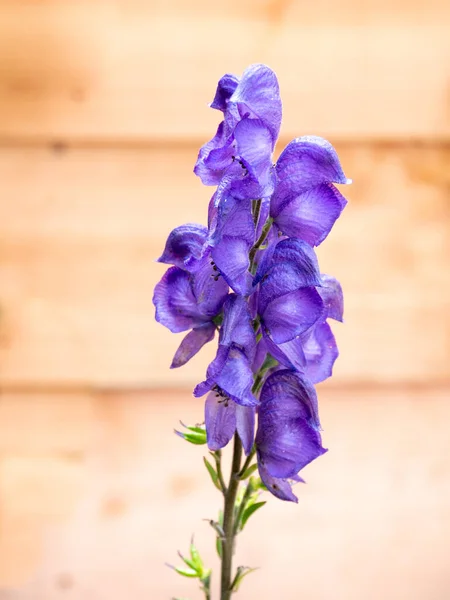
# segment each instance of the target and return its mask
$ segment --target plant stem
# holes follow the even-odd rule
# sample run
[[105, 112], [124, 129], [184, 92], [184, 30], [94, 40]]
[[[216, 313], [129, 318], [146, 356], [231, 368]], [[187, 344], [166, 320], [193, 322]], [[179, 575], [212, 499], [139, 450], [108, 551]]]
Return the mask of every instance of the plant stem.
[[234, 528], [234, 535], [237, 535], [239, 528], [239, 524], [241, 519], [247, 503], [253, 490], [251, 481], [247, 481], [247, 486], [238, 509], [235, 521]]
[[231, 596], [231, 582], [232, 558], [234, 547], [234, 532], [235, 526], [234, 522], [236, 497], [238, 492], [239, 482], [238, 475], [241, 469], [242, 448], [242, 444], [237, 432], [234, 437], [234, 444], [232, 464], [230, 478], [225, 496], [224, 509], [223, 528], [225, 536], [222, 542], [221, 588], [221, 600], [230, 600]]
[[260, 199], [256, 199], [258, 200], [253, 201], [253, 206], [252, 210], [253, 214], [253, 218], [255, 227], [257, 227], [259, 218], [262, 200]]
[[255, 447], [253, 447], [250, 453], [247, 457], [246, 460], [243, 465], [239, 474], [240, 479], [248, 468], [249, 468], [252, 461], [255, 455], [256, 451]]
[[250, 266], [249, 270], [251, 271], [253, 267], [253, 264], [256, 253], [264, 242], [269, 232], [273, 222], [273, 218], [269, 217], [263, 227], [261, 234], [259, 238], [253, 246], [250, 251], [249, 256]]

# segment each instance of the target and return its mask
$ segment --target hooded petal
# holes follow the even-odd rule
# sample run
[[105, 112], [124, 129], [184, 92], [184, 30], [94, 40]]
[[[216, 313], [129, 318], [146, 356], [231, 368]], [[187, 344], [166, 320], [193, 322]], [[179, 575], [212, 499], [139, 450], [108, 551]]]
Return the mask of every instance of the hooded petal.
[[192, 280], [192, 276], [188, 273], [176, 267], [171, 267], [164, 275], [161, 280], [156, 286], [154, 291], [153, 302], [156, 308], [156, 313], [155, 317], [157, 321], [165, 326], [171, 331], [175, 333], [183, 331], [200, 326], [209, 320], [209, 317], [205, 317], [199, 310], [198, 304], [191, 285]]
[[341, 286], [337, 279], [331, 276], [323, 274], [321, 277], [322, 281], [322, 286], [318, 290], [327, 311], [327, 318], [332, 318], [341, 322], [343, 321], [343, 294]]
[[247, 68], [244, 73], [228, 103], [228, 108], [236, 120], [248, 116], [261, 119], [270, 130], [274, 146], [279, 133], [281, 122], [282, 108], [277, 77], [273, 71], [265, 65], [259, 64], [254, 64]]
[[205, 344], [214, 338], [215, 326], [212, 322], [210, 322], [189, 332], [182, 341], [172, 361], [171, 368], [177, 368], [182, 366], [188, 362]]
[[290, 483], [285, 479], [273, 477], [259, 462], [258, 467], [260, 476], [262, 481], [267, 488], [273, 495], [282, 500], [286, 501], [290, 501], [298, 503], [298, 499], [292, 491], [292, 487]]
[[229, 294], [223, 306], [224, 318], [220, 333], [219, 344], [226, 346], [230, 346], [234, 344], [242, 349], [249, 361], [253, 361], [256, 349], [256, 337], [252, 325], [248, 302], [241, 296], [234, 294]]
[[210, 105], [211, 108], [219, 110], [225, 113], [229, 99], [235, 90], [239, 82], [239, 78], [232, 74], [225, 74], [219, 81], [214, 99]]
[[[299, 287], [308, 286], [318, 286], [322, 285], [322, 281], [317, 258], [313, 248], [306, 242], [297, 238], [288, 238], [271, 245], [265, 252], [258, 268], [254, 283], [255, 284], [265, 276], [271, 268], [275, 270], [272, 279], [286, 279], [287, 275], [287, 271], [283, 272], [274, 267], [281, 265], [288, 265], [292, 267], [291, 272], [296, 273], [296, 283]], [[272, 282], [272, 284], [279, 288], [279, 282]], [[294, 288], [289, 286], [287, 289], [290, 291]]]
[[297, 373], [282, 370], [274, 373], [266, 380], [261, 393], [256, 441], [258, 457], [258, 462], [274, 477], [286, 478], [296, 475], [303, 467], [326, 451], [321, 445], [321, 438], [318, 430], [317, 397], [313, 386], [309, 381]]
[[236, 404], [231, 400], [222, 398], [219, 394], [212, 392], [208, 396], [205, 403], [205, 422], [207, 437], [207, 442], [208, 448], [212, 451], [216, 451], [226, 446], [233, 436], [236, 430]]
[[301, 238], [313, 246], [319, 245], [327, 236], [346, 204], [346, 200], [333, 184], [323, 183], [314, 187], [297, 192], [289, 188], [283, 188], [278, 187], [271, 204], [271, 214], [278, 228], [286, 235]]
[[288, 144], [281, 154], [277, 162], [276, 169], [279, 180], [279, 184], [282, 192], [286, 189], [296, 192], [305, 190], [323, 183], [336, 183], [343, 184], [352, 183], [345, 176], [339, 161], [338, 155], [332, 145], [325, 139], [315, 136], [304, 136], [295, 139]]
[[236, 428], [240, 438], [246, 455], [249, 455], [252, 449], [254, 441], [255, 413], [255, 408], [253, 407], [243, 406], [236, 404]]
[[318, 292], [313, 288], [309, 287], [299, 289], [274, 299], [268, 303], [261, 317], [263, 324], [265, 333], [270, 336], [276, 344], [281, 344], [292, 340], [309, 329], [312, 326], [323, 316], [323, 304]]
[[303, 348], [306, 360], [306, 365], [304, 369], [305, 375], [314, 383], [318, 383], [326, 379], [331, 376], [334, 363], [339, 354], [334, 336], [328, 323], [324, 322], [316, 325], [305, 337], [303, 344]]
[[204, 245], [207, 239], [208, 234], [208, 230], [205, 226], [197, 224], [187, 224], [176, 228], [169, 234], [164, 251], [158, 262], [174, 265], [182, 269], [193, 271], [202, 255]]

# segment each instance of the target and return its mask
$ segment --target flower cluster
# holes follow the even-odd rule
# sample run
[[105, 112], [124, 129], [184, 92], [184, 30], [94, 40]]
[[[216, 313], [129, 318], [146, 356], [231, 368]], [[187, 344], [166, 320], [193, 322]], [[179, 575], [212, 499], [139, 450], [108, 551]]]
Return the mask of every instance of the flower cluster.
[[320, 272], [314, 248], [324, 240], [346, 204], [346, 200], [334, 185], [350, 183], [343, 172], [336, 152], [330, 143], [320, 137], [304, 136], [290, 141], [274, 165], [272, 156], [280, 128], [282, 110], [277, 77], [268, 67], [259, 64], [248, 67], [241, 78], [228, 74], [220, 79], [211, 107], [223, 112], [223, 118], [214, 137], [201, 148], [194, 170], [205, 185], [217, 186], [209, 204], [208, 225], [188, 224], [172, 230], [159, 261], [171, 265], [155, 289], [156, 319], [173, 332], [188, 331], [174, 357], [172, 367], [182, 366], [218, 333], [218, 351], [207, 370], [205, 379], [195, 387], [194, 396], [206, 395], [205, 420], [208, 448], [213, 451], [223, 448], [237, 432], [246, 454], [256, 451], [260, 476], [267, 489], [280, 499], [296, 501], [290, 483], [301, 480], [299, 473], [303, 467], [326, 451], [322, 446], [315, 384], [329, 377], [338, 352], [328, 319], [342, 320], [343, 304], [342, 290], [337, 280]]

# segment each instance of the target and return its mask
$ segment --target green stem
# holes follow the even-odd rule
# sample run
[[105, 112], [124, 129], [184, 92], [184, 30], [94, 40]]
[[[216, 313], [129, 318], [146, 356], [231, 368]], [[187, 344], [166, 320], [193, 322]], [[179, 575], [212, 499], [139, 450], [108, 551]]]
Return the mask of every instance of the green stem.
[[242, 444], [237, 432], [234, 437], [234, 444], [232, 464], [229, 483], [225, 497], [224, 508], [223, 529], [225, 534], [222, 543], [221, 587], [221, 600], [230, 600], [231, 596], [231, 582], [232, 560], [234, 545], [235, 530], [234, 517], [236, 498], [239, 485], [238, 475], [241, 469], [242, 448]]
[[253, 201], [253, 205], [252, 209], [253, 215], [253, 219], [255, 227], [257, 227], [259, 218], [262, 200], [260, 199], [256, 199], [258, 200]]
[[271, 228], [273, 220], [270, 216], [264, 225], [260, 236], [249, 252], [249, 256], [250, 266], [249, 270], [252, 271], [254, 261], [256, 254], [260, 247], [264, 242]]

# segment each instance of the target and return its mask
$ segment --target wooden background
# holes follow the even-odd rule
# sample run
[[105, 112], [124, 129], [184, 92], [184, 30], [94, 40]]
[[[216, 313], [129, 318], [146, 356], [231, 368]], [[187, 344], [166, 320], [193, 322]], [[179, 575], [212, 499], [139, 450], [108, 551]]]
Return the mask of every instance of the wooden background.
[[227, 71], [239, 74], [252, 62], [267, 62], [279, 75], [284, 107], [281, 147], [294, 136], [310, 133], [323, 135], [334, 142], [352, 186], [344, 191], [351, 202], [319, 253], [322, 269], [339, 277], [346, 293], [346, 324], [334, 327], [342, 351], [332, 382], [321, 386], [325, 443], [331, 451], [308, 470], [298, 508], [272, 501], [241, 542], [242, 562], [264, 568], [245, 583], [240, 597], [321, 600], [447, 600], [450, 596], [450, 469], [448, 436], [450, 375], [450, 4], [445, 0], [340, 0], [233, 0], [213, 2], [202, 0], [0, 0], [0, 600], [167, 599], [176, 594], [196, 599], [195, 583], [180, 580], [163, 566], [196, 530], [205, 553], [213, 557], [211, 537], [201, 522], [219, 502], [201, 470], [199, 449], [186, 450], [170, 433], [178, 418], [199, 420], [202, 408], [190, 395], [213, 353], [213, 346], [180, 371], [167, 369], [180, 339], [153, 321], [152, 291], [164, 268], [154, 262], [170, 229], [186, 221], [204, 222], [210, 193], [191, 172], [199, 146], [213, 135], [219, 116], [207, 108], [218, 78]]

